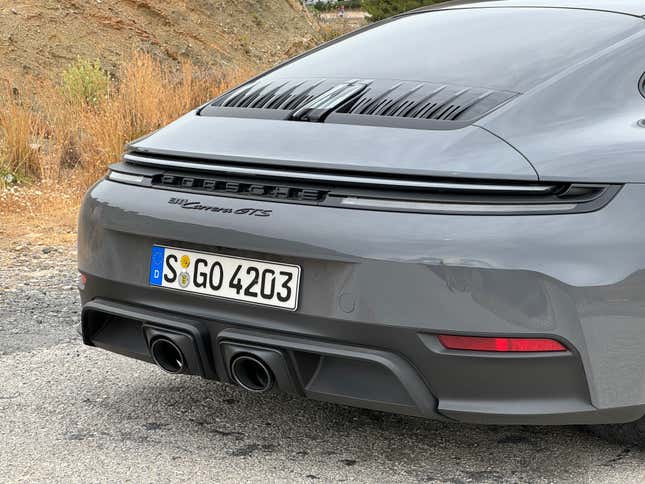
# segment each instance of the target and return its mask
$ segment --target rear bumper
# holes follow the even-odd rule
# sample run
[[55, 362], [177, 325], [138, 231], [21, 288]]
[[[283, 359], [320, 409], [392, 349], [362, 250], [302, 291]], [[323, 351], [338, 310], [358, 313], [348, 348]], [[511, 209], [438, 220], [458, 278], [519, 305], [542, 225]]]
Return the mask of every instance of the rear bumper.
[[[190, 195], [194, 199], [236, 209], [246, 204], [274, 210], [267, 219], [188, 211], [168, 204], [168, 198], [179, 194], [103, 181], [88, 194], [81, 212], [79, 234], [79, 269], [89, 277], [82, 294], [84, 342], [149, 361], [144, 330], [145, 325], [187, 331], [199, 340], [200, 375], [229, 382], [220, 342], [259, 344], [284, 352], [293, 378], [291, 392], [318, 399], [419, 416], [483, 423], [557, 424], [622, 422], [637, 419], [645, 413], [645, 285], [644, 217], [638, 207], [645, 203], [645, 189], [628, 185], [609, 206], [598, 212], [576, 215], [502, 217], [434, 215], [369, 212]], [[295, 313], [168, 291], [147, 285], [150, 249], [153, 243], [301, 265], [303, 272], [300, 306]], [[555, 354], [501, 354], [456, 352], [443, 349], [435, 337], [442, 333], [556, 338], [572, 351]]]

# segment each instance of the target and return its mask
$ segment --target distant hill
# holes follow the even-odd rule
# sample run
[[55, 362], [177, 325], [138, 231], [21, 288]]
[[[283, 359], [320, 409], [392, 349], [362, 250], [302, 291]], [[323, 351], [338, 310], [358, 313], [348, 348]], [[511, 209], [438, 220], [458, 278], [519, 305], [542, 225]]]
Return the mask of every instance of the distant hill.
[[107, 70], [114, 70], [133, 50], [144, 49], [171, 66], [177, 66], [182, 59], [189, 59], [198, 66], [229, 67], [234, 66], [255, 70], [271, 65], [320, 42], [321, 36], [317, 23], [304, 9], [298, 0], [37, 0], [13, 0], [0, 2], [0, 80], [8, 80], [15, 84], [28, 77], [58, 79], [60, 72], [78, 57], [100, 60]]

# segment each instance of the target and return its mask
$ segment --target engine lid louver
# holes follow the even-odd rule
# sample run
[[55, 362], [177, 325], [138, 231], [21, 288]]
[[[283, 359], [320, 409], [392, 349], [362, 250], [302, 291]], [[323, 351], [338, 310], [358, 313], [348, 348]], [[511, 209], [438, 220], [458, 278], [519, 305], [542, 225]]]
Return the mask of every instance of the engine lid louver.
[[314, 122], [327, 122], [347, 124], [361, 124], [433, 129], [458, 128], [472, 123], [517, 95], [517, 93], [480, 88], [408, 81], [360, 80], [293, 80], [275, 79], [256, 82], [225, 94], [200, 111], [200, 115], [278, 119]]
[[257, 82], [233, 91], [217, 99], [213, 103], [203, 110], [201, 114], [208, 114], [209, 108], [250, 109], [281, 110], [294, 111], [340, 83], [320, 80], [303, 81], [305, 80], [289, 81], [275, 81]]

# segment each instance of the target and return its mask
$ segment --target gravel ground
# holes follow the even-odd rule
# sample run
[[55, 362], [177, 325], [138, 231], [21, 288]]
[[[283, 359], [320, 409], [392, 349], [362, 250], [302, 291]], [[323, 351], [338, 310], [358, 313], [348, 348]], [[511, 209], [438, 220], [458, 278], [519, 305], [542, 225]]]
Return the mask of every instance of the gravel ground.
[[79, 315], [74, 252], [71, 248], [24, 245], [0, 252], [0, 482], [171, 482], [179, 481], [258, 482], [451, 482], [645, 482], [645, 451], [606, 443], [577, 428], [470, 426], [440, 423], [314, 402], [275, 394], [255, 396], [233, 387], [192, 377], [170, 377], [150, 365], [82, 346], [75, 329]]

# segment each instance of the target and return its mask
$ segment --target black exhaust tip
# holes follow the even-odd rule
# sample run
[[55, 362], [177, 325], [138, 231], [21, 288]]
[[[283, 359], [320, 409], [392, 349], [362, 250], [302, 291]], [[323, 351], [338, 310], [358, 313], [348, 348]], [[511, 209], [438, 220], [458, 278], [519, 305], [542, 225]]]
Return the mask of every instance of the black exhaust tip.
[[268, 366], [261, 360], [253, 356], [245, 355], [240, 355], [233, 359], [230, 370], [233, 378], [236, 383], [243, 388], [249, 391], [260, 393], [267, 392], [273, 387], [274, 382], [274, 378], [272, 373]]
[[163, 338], [157, 338], [151, 343], [150, 350], [152, 356], [155, 362], [160, 368], [169, 373], [175, 374], [182, 373], [185, 369], [185, 359], [183, 353], [177, 345], [169, 339]]

